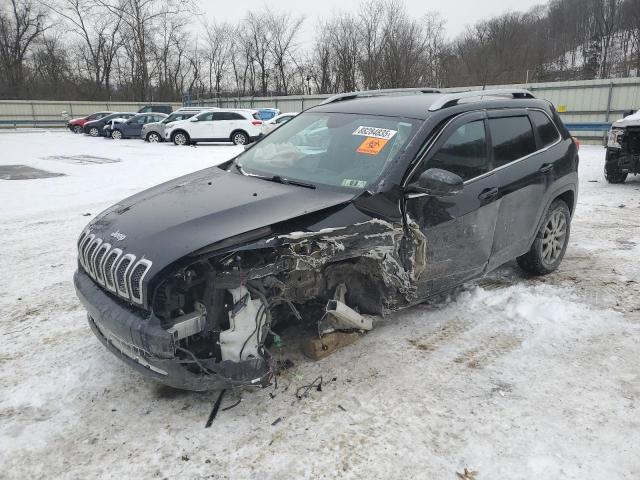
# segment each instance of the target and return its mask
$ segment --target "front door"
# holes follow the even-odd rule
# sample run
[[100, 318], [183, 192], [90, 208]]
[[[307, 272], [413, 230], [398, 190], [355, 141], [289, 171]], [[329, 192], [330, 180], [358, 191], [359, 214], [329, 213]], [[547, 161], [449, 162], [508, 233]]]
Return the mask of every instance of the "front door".
[[194, 140], [209, 140], [217, 138], [218, 123], [220, 122], [220, 112], [205, 112], [197, 116], [198, 121], [194, 122], [193, 123], [190, 129], [191, 138]]
[[418, 281], [419, 292], [426, 295], [433, 294], [450, 288], [482, 273], [486, 267], [491, 252], [499, 205], [498, 198], [499, 177], [492, 171], [486, 127], [486, 114], [481, 111], [462, 115], [448, 124], [413, 174], [413, 180], [428, 168], [440, 168], [459, 175], [464, 181], [463, 191], [453, 196], [410, 195], [406, 200], [406, 210], [409, 222], [419, 229], [426, 238], [426, 259], [425, 268]]

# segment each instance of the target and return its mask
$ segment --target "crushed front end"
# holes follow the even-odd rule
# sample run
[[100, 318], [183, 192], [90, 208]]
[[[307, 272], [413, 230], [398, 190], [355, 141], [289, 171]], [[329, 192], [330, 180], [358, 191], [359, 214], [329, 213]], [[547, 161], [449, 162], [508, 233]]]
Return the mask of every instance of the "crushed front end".
[[277, 324], [291, 321], [317, 323], [324, 319], [328, 303], [341, 290], [344, 307], [363, 314], [383, 314], [411, 304], [416, 295], [413, 279], [416, 245], [407, 245], [401, 225], [373, 219], [359, 224], [317, 232], [275, 233], [269, 228], [197, 251], [163, 270], [151, 280], [145, 276], [153, 261], [130, 253], [124, 254], [86, 231], [79, 243], [79, 267], [74, 278], [78, 296], [88, 312], [89, 323], [94, 333], [109, 350], [139, 372], [173, 387], [191, 390], [205, 390], [243, 385], [262, 387], [270, 385], [275, 365], [268, 348], [270, 335]]

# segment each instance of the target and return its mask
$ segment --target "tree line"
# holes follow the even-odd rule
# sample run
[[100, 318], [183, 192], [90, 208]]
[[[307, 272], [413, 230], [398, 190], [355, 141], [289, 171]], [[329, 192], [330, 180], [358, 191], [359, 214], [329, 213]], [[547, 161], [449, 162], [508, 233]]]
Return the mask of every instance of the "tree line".
[[180, 100], [187, 91], [193, 97], [255, 96], [324, 93], [369, 89], [426, 86], [440, 87], [638, 76], [640, 72], [640, 0], [554, 0], [525, 12], [511, 12], [470, 25], [457, 38], [447, 39], [445, 32], [446, 20], [432, 11], [418, 17], [409, 14], [401, 0], [369, 0], [359, 10], [337, 12], [315, 21], [313, 38], [303, 41], [301, 27], [310, 20], [299, 14], [265, 8], [248, 12], [238, 23], [221, 22], [200, 13], [193, 0], [49, 0], [0, 0], [0, 98], [115, 100], [157, 101]]

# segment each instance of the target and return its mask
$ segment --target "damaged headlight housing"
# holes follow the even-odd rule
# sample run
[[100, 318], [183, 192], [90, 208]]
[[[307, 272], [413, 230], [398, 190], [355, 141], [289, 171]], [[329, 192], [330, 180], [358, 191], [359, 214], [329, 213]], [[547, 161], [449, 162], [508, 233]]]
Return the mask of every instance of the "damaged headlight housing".
[[620, 140], [624, 133], [624, 129], [620, 128], [613, 128], [609, 131], [607, 143], [607, 147], [612, 148], [621, 148]]

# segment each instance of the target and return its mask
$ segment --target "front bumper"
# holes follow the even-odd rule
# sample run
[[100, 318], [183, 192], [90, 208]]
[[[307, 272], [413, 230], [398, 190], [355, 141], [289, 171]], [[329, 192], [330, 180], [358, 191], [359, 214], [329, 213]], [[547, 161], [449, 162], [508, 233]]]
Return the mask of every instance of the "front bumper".
[[74, 283], [78, 297], [88, 313], [88, 321], [93, 332], [105, 347], [129, 366], [146, 376], [172, 387], [186, 390], [201, 391], [225, 388], [241, 385], [258, 386], [268, 386], [271, 376], [271, 369], [264, 359], [253, 359], [240, 362], [227, 361], [218, 363], [203, 360], [202, 363], [207, 367], [208, 373], [197, 373], [187, 368], [180, 358], [176, 357], [173, 337], [169, 332], [161, 327], [158, 319], [151, 314], [145, 317], [134, 307], [128, 307], [121, 302], [114, 299], [95, 284], [89, 276], [79, 270], [74, 274]]

